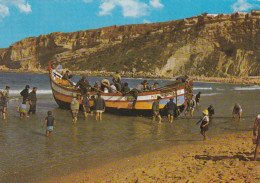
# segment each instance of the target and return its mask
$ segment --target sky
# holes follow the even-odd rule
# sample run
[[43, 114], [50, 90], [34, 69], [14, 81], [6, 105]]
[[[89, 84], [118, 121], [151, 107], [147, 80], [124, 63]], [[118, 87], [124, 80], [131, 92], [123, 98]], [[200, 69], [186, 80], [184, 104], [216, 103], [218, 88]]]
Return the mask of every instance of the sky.
[[0, 0], [0, 48], [7, 48], [12, 44], [24, 38], [38, 36], [42, 34], [48, 34], [54, 32], [73, 32], [81, 30], [94, 29], [114, 25], [136, 24], [162, 22], [180, 19], [199, 15], [206, 12], [214, 14], [219, 13], [249, 12], [253, 9], [260, 9], [260, 0]]

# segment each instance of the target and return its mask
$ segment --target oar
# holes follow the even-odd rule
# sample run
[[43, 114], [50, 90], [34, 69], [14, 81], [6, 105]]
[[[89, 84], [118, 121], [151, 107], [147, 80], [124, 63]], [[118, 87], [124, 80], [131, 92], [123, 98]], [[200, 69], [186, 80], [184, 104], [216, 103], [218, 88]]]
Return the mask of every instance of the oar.
[[113, 88], [107, 84], [103, 82], [101, 82], [103, 85], [117, 92], [118, 93], [123, 94], [121, 92]]
[[105, 93], [103, 91], [93, 86], [90, 87], [102, 93]]

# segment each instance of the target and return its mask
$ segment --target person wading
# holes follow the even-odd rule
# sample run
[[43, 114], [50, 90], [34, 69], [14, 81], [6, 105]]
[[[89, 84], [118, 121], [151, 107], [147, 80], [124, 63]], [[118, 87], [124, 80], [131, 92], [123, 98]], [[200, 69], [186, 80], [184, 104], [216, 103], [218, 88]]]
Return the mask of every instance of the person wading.
[[35, 114], [36, 112], [36, 107], [37, 99], [36, 92], [38, 88], [36, 87], [34, 87], [32, 91], [31, 93], [30, 91], [28, 98], [30, 107], [28, 113], [29, 115], [30, 113]]
[[256, 161], [258, 157], [260, 142], [260, 114], [258, 114], [255, 120], [253, 130], [253, 140], [256, 145], [254, 156], [254, 161]]
[[98, 95], [94, 102], [94, 106], [96, 115], [95, 114], [95, 118], [97, 121], [99, 116], [99, 120], [102, 120], [102, 114], [105, 110], [106, 104], [105, 105], [105, 100], [101, 97], [101, 93], [98, 93]]
[[81, 95], [77, 95], [75, 99], [74, 97], [70, 105], [72, 116], [73, 120], [72, 121], [73, 124], [76, 124], [77, 120], [78, 113], [80, 105]]
[[174, 114], [175, 114], [177, 109], [177, 105], [173, 102], [173, 98], [171, 98], [169, 102], [165, 105], [165, 109], [167, 110], [168, 117], [168, 121], [172, 123], [173, 123]]
[[195, 98], [196, 102], [196, 104], [198, 107], [201, 100], [201, 92], [198, 92], [198, 93]]
[[0, 113], [2, 113], [3, 119], [6, 119], [6, 115], [7, 105], [7, 101], [6, 97], [4, 97], [2, 92], [0, 92]]
[[45, 119], [43, 126], [43, 129], [46, 125], [46, 136], [49, 137], [49, 136], [54, 129], [56, 124], [55, 118], [52, 116], [52, 111], [48, 111], [47, 114], [48, 115]]
[[90, 94], [88, 93], [85, 95], [84, 96], [82, 102], [83, 110], [85, 119], [87, 119], [88, 114], [90, 111]]
[[162, 120], [159, 110], [160, 110], [159, 107], [159, 103], [162, 98], [159, 96], [158, 96], [156, 101], [153, 102], [152, 108], [153, 116], [152, 121], [154, 122], [156, 117], [158, 117], [159, 120], [158, 123], [161, 124], [161, 120]]
[[235, 104], [234, 108], [233, 109], [233, 114], [232, 112], [234, 120], [235, 119], [237, 115], [239, 120], [240, 120], [242, 116], [242, 108], [239, 104]]
[[30, 87], [31, 86], [27, 85], [26, 84], [25, 89], [23, 89], [20, 93], [21, 97], [22, 95], [23, 101], [23, 102], [27, 102], [25, 101], [27, 100], [29, 96], [29, 91]]

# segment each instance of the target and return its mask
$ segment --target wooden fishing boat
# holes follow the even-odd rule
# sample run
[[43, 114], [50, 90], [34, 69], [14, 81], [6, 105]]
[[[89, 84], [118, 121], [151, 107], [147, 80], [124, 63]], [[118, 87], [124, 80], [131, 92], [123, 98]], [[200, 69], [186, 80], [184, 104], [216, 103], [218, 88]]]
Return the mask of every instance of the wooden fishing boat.
[[[160, 108], [162, 110], [171, 97], [179, 108], [181, 113], [183, 111], [189, 99], [192, 95], [193, 91], [193, 80], [187, 80], [186, 82], [176, 81], [171, 82], [155, 90], [146, 92], [138, 93], [136, 102], [132, 94], [128, 94], [124, 95], [121, 93], [101, 93], [101, 97], [105, 99], [106, 105], [106, 112], [111, 112], [123, 115], [144, 115], [148, 114], [151, 115], [152, 105], [159, 95], [162, 99], [160, 101]], [[54, 98], [60, 108], [64, 108], [69, 109], [72, 99], [77, 96], [80, 92], [78, 88], [75, 88], [75, 83], [70, 84], [68, 81], [62, 79], [62, 75], [51, 67], [51, 62], [49, 62], [49, 71], [50, 83]], [[98, 92], [90, 92], [90, 96], [96, 96]], [[90, 105], [93, 106], [93, 100], [90, 100]], [[134, 100], [136, 105], [133, 107]]]

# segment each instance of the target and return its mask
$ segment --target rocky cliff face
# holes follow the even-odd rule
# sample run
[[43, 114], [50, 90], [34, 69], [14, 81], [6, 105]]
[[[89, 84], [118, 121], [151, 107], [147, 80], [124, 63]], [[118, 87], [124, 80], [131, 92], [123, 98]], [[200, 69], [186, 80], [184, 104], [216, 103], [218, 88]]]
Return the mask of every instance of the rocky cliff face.
[[5, 49], [0, 49], [0, 65], [13, 69], [20, 69], [31, 70], [40, 68], [47, 69], [48, 61], [52, 61], [57, 64], [59, 63], [72, 70], [102, 71], [113, 71], [117, 70], [130, 71], [134, 68], [138, 71], [149, 72], [171, 76], [182, 74], [212, 76], [237, 76], [260, 75], [260, 16], [258, 15], [236, 13], [231, 15], [215, 15], [205, 14], [185, 19], [161, 23], [118, 26], [113, 26], [94, 30], [80, 31], [72, 33], [66, 33], [58, 32], [47, 35], [43, 35], [24, 39], [16, 43]]

